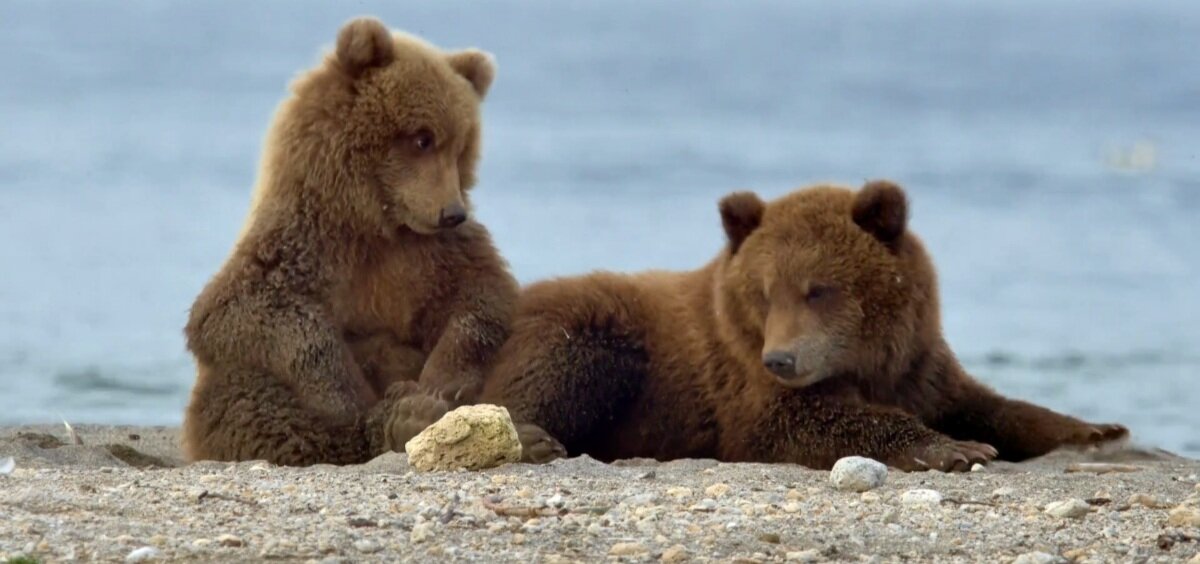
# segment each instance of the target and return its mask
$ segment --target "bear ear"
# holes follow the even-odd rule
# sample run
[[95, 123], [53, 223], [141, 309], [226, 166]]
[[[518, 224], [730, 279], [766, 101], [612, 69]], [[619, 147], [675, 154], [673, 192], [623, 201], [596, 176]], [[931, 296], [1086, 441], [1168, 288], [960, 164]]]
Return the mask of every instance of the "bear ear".
[[493, 81], [496, 70], [494, 59], [491, 54], [477, 49], [467, 49], [450, 54], [447, 58], [449, 64], [455, 71], [470, 82], [480, 99], [484, 98]]
[[395, 55], [395, 47], [390, 34], [382, 22], [377, 19], [368, 17], [360, 17], [347, 22], [341, 29], [338, 35], [336, 47], [336, 58], [351, 77], [359, 77], [366, 69], [384, 66], [392, 62]]
[[905, 232], [908, 214], [907, 198], [903, 190], [897, 185], [889, 181], [877, 180], [866, 183], [856, 195], [853, 206], [852, 216], [855, 223], [882, 242], [891, 245]]
[[720, 201], [719, 208], [724, 229], [729, 240], [730, 254], [736, 253], [747, 237], [760, 225], [765, 208], [764, 202], [753, 192], [743, 191], [729, 194]]

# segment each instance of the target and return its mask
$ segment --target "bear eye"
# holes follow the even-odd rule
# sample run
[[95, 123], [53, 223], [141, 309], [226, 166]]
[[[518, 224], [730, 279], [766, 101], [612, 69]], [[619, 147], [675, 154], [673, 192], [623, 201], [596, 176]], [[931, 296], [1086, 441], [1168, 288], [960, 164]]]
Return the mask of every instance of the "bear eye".
[[811, 304], [825, 301], [832, 297], [836, 294], [836, 290], [830, 286], [818, 285], [811, 285], [805, 296], [805, 301]]
[[423, 153], [432, 150], [435, 144], [435, 139], [433, 133], [427, 129], [420, 129], [413, 137], [413, 142], [415, 147], [418, 151]]

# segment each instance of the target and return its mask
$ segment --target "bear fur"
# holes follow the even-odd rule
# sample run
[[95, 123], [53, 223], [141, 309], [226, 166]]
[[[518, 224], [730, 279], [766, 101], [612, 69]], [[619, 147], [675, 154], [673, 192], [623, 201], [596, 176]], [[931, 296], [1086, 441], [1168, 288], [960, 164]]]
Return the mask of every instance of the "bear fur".
[[490, 55], [474, 49], [446, 53], [412, 36], [390, 32], [377, 20], [360, 17], [341, 27], [334, 52], [293, 82], [268, 131], [248, 219], [229, 258], [195, 301], [184, 333], [197, 365], [197, 377], [183, 423], [184, 449], [188, 459], [238, 460], [261, 459], [284, 465], [362, 462], [383, 448], [378, 438], [387, 433], [414, 434], [455, 403], [469, 403], [479, 392], [488, 363], [505, 338], [518, 287], [484, 227], [470, 218], [469, 195], [480, 153], [481, 103], [496, 73]]
[[789, 462], [826, 470], [842, 457], [861, 454], [901, 469], [965, 470], [995, 458], [1020, 461], [1065, 445], [1090, 445], [1126, 436], [1124, 426], [1091, 424], [1021, 401], [1005, 399], [963, 371], [942, 336], [934, 266], [917, 238], [907, 227], [907, 199], [901, 187], [879, 180], [856, 191], [827, 185], [796, 191], [767, 204], [749, 192], [732, 193], [720, 202], [720, 214], [728, 241], [725, 249], [705, 267], [691, 272], [605, 273], [541, 282], [523, 290], [509, 337], [486, 381], [482, 401], [507, 406], [515, 420], [541, 428], [541, 433], [525, 430], [522, 441], [557, 439], [571, 455], [585, 453], [599, 459], [708, 457], [726, 461]]

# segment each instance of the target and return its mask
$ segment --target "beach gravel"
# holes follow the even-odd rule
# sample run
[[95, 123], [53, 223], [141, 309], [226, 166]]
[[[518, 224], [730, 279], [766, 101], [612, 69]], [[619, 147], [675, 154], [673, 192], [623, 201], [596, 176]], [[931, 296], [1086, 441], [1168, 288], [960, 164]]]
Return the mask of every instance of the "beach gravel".
[[[83, 445], [69, 443], [61, 425], [0, 428], [0, 458], [14, 457], [13, 472], [0, 477], [0, 561], [26, 555], [43, 561], [334, 562], [586, 562], [607, 560], [625, 562], [1196, 562], [1200, 551], [1200, 523], [1193, 519], [1200, 506], [1200, 462], [1133, 448], [1103, 453], [1060, 453], [1022, 464], [994, 463], [983, 472], [954, 474], [889, 472], [886, 483], [864, 493], [834, 488], [829, 473], [793, 465], [729, 464], [708, 460], [599, 462], [584, 456], [541, 465], [509, 464], [483, 471], [415, 472], [399, 452], [356, 466], [279, 467], [261, 462], [181, 464], [175, 428], [76, 426]], [[1111, 461], [1137, 467], [1136, 471], [1102, 473], [1065, 471], [1079, 461]], [[1069, 501], [1071, 518], [1046, 513], [1047, 505]], [[142, 455], [136, 456], [110, 445], [122, 445]]]

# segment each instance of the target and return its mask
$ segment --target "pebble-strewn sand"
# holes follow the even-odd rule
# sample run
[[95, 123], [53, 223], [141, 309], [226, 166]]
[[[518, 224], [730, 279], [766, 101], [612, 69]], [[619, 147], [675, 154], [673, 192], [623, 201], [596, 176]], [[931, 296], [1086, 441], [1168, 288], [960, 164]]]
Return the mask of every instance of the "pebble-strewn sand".
[[[788, 465], [720, 464], [702, 459], [664, 463], [637, 460], [610, 466], [582, 457], [542, 466], [511, 465], [483, 472], [421, 474], [410, 471], [403, 454], [391, 454], [357, 467], [278, 468], [262, 463], [204, 463], [179, 467], [176, 429], [77, 426], [83, 446], [76, 446], [61, 425], [0, 429], [0, 460], [12, 456], [17, 468], [0, 479], [0, 561], [28, 554], [42, 561], [293, 561], [338, 562], [401, 561], [557, 562], [615, 559], [626, 561], [812, 562], [841, 561], [1200, 562], [1200, 462], [1132, 449], [1103, 455], [1059, 454], [1024, 465], [996, 464], [980, 472], [956, 475], [890, 472], [883, 486], [865, 493], [841, 492], [830, 486], [829, 473]], [[1131, 472], [1066, 472], [1072, 463], [1105, 459], [1133, 467]], [[1078, 499], [1056, 508], [1057, 515], [1045, 512], [1048, 503]]]

